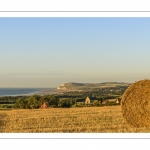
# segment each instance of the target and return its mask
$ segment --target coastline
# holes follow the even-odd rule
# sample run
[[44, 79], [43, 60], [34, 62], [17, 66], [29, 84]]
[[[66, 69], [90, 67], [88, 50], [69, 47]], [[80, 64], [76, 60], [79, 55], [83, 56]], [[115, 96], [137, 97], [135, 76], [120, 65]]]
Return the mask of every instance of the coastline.
[[58, 94], [62, 92], [62, 91], [56, 89], [58, 88], [0, 88], [0, 97], [6, 97], [13, 96], [11, 97], [22, 96], [27, 96], [38, 95], [42, 95], [40, 96], [45, 95]]
[[[62, 93], [62, 90], [57, 90], [57, 88], [50, 88], [52, 89], [47, 89], [38, 91], [36, 94], [37, 95], [41, 95], [42, 96], [43, 95], [47, 95], [58, 94]], [[35, 93], [34, 92], [34, 94], [35, 94]]]

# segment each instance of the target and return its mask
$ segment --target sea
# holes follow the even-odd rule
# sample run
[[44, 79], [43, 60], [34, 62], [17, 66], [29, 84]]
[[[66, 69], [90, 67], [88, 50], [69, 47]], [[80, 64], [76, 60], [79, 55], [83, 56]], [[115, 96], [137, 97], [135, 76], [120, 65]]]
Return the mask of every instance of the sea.
[[40, 94], [38, 95], [53, 94], [58, 93], [57, 89], [55, 88], [0, 88], [0, 97], [5, 96], [24, 96], [29, 95]]

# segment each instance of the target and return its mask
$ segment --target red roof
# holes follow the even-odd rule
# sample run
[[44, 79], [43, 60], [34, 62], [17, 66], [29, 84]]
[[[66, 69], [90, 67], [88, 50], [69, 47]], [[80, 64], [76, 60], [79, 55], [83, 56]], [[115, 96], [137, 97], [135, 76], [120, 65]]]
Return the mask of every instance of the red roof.
[[49, 106], [49, 105], [46, 101], [40, 108], [42, 109], [50, 107]]

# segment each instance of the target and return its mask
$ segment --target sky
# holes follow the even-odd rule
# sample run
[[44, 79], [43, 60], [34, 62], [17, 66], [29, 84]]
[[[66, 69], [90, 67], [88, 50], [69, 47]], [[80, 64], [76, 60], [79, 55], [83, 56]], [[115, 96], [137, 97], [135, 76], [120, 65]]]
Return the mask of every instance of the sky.
[[64, 83], [73, 82], [91, 83], [110, 82], [128, 82], [132, 83], [142, 79], [149, 79], [150, 77], [150, 18], [68, 18], [40, 18], [0, 18], [0, 87], [56, 87]]

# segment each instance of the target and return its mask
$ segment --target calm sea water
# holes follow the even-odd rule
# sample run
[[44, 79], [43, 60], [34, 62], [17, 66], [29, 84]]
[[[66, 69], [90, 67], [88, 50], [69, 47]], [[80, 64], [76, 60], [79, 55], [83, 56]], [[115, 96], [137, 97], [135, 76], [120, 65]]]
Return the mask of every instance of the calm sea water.
[[43, 93], [43, 92], [47, 91], [51, 92], [49, 91], [54, 91], [54, 88], [0, 88], [0, 96], [13, 96], [26, 95], [30, 95], [39, 93]]

